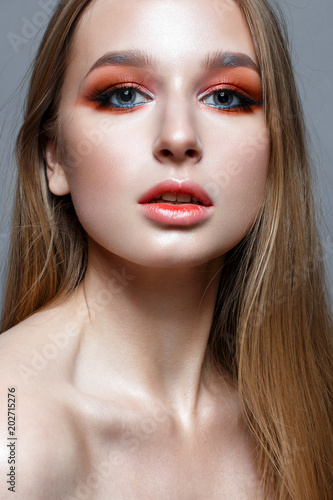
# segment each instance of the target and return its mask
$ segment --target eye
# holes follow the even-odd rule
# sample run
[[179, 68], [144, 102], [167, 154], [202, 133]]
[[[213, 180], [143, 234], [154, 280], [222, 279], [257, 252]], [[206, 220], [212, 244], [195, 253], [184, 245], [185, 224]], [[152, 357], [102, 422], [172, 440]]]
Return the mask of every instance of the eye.
[[206, 105], [223, 110], [231, 111], [232, 110], [251, 110], [255, 106], [259, 106], [262, 104], [257, 101], [252, 99], [238, 91], [226, 88], [221, 88], [204, 96], [201, 100]]
[[229, 91], [223, 90], [219, 90], [207, 96], [204, 100], [205, 103], [212, 106], [221, 106], [230, 107], [231, 105], [236, 106], [241, 104], [241, 102], [239, 98]]
[[103, 108], [107, 107], [122, 108], [133, 108], [151, 101], [151, 97], [133, 86], [122, 86], [102, 93], [94, 96], [93, 100], [97, 102], [99, 106]]

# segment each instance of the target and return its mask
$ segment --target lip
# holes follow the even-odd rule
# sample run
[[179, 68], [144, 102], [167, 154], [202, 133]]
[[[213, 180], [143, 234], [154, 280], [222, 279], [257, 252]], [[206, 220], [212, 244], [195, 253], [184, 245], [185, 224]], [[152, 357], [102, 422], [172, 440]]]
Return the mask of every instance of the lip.
[[[150, 189], [140, 198], [138, 202], [145, 217], [159, 223], [169, 225], [187, 226], [201, 223], [208, 219], [214, 211], [213, 203], [207, 192], [201, 186], [190, 180], [178, 181], [173, 179], [169, 179], [158, 184]], [[150, 203], [153, 199], [160, 198], [163, 193], [182, 194], [187, 194], [197, 199], [202, 204], [185, 203], [177, 205], [165, 202], [157, 203]]]
[[173, 179], [168, 179], [170, 180], [163, 181], [150, 189], [139, 199], [138, 203], [143, 204], [148, 203], [154, 199], [160, 197], [163, 193], [184, 194], [188, 194], [196, 198], [206, 207], [213, 206], [213, 203], [208, 194], [201, 186], [194, 182], [189, 180], [177, 181]]

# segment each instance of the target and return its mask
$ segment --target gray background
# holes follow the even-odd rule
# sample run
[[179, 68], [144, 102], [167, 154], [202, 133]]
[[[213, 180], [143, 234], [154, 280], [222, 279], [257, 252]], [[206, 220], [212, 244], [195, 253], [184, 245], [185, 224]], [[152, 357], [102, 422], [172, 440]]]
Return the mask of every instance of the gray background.
[[[285, 14], [291, 39], [294, 68], [305, 110], [306, 119], [310, 133], [312, 154], [316, 168], [315, 173], [317, 180], [315, 191], [325, 257], [329, 274], [329, 280], [331, 294], [333, 289], [333, 215], [332, 200], [333, 170], [332, 166], [333, 152], [332, 118], [333, 114], [333, 32], [332, 28], [333, 16], [333, 0], [278, 0]], [[27, 82], [25, 77], [47, 23], [47, 11], [55, 4], [55, 0], [0, 0], [0, 133], [0, 305], [0, 309], [2, 304], [5, 269], [9, 239], [9, 224], [15, 180], [15, 170], [13, 156], [13, 147], [20, 122]], [[16, 36], [17, 47], [13, 41]], [[206, 0], [208, 5], [211, 0]]]

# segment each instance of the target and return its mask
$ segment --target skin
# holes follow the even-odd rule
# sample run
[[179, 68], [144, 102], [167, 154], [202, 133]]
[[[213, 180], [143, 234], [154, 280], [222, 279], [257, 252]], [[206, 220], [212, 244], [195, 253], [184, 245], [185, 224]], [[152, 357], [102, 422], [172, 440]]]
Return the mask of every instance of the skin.
[[[2, 374], [1, 409], [7, 406], [7, 387], [17, 386], [20, 460], [19, 482], [20, 498], [51, 499], [68, 498], [85, 485], [90, 494], [83, 498], [238, 499], [255, 498], [256, 480], [255, 456], [242, 417], [237, 393], [227, 375], [218, 375], [212, 370], [207, 345], [224, 254], [242, 240], [252, 225], [261, 206], [268, 171], [269, 140], [262, 106], [253, 106], [250, 111], [217, 109], [201, 98], [223, 84], [237, 88], [256, 98], [260, 97], [260, 76], [251, 68], [202, 70], [200, 62], [215, 51], [242, 53], [257, 61], [249, 29], [237, 6], [228, 1], [215, 1], [209, 9], [199, 0], [111, 0], [96, 0], [85, 12], [78, 27], [62, 91], [58, 140], [50, 141], [46, 148], [48, 187], [56, 195], [71, 193], [77, 214], [89, 237], [89, 259], [86, 277], [69, 299], [45, 308], [0, 337]], [[170, 178], [181, 180], [189, 179], [206, 188], [214, 204], [214, 214], [202, 224], [185, 227], [160, 225], [145, 218], [137, 205], [140, 197], [155, 184]], [[91, 99], [91, 91], [103, 83], [104, 89], [117, 84], [141, 84], [140, 90], [147, 93], [143, 103], [130, 110], [99, 109]], [[107, 67], [91, 68], [106, 52], [136, 50], [148, 52], [158, 62], [151, 68]], [[6, 449], [1, 460], [2, 478], [7, 474]], [[2, 444], [7, 438], [7, 422], [1, 424]], [[82, 154], [82, 141], [90, 146]]]

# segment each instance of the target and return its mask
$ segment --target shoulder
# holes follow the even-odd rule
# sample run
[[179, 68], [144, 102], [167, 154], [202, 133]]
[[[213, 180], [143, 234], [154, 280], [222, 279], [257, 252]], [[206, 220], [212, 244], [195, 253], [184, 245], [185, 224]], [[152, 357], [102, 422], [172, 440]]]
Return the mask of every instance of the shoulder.
[[0, 375], [12, 380], [21, 385], [28, 386], [38, 379], [42, 384], [46, 377], [53, 376], [68, 364], [79, 340], [81, 328], [76, 308], [58, 305], [46, 307], [0, 335]]
[[[42, 390], [38, 394], [19, 385], [14, 387], [7, 384], [2, 381], [0, 387], [0, 405], [1, 409], [0, 428], [0, 472], [1, 476], [0, 489], [0, 498], [5, 498], [3, 488], [4, 482], [2, 478], [6, 478], [5, 491], [15, 491], [20, 498], [33, 498], [37, 500], [54, 497], [51, 495], [56, 493], [55, 499], [61, 497], [61, 493], [68, 491], [72, 488], [72, 477], [80, 455], [79, 444], [76, 439], [73, 424], [67, 414], [64, 405], [59, 405], [57, 398], [48, 394]], [[53, 392], [51, 387], [49, 392]]]
[[66, 349], [74, 339], [69, 336], [65, 337], [57, 322], [52, 320], [54, 312], [44, 311], [33, 316], [0, 336], [0, 494], [0, 498], [8, 498], [11, 491], [18, 493], [19, 498], [33, 498], [37, 500], [59, 498], [67, 491], [71, 490], [75, 468], [80, 465], [78, 461], [81, 455], [80, 442], [76, 437], [75, 422], [67, 404], [72, 389], [65, 376], [68, 365], [68, 353]]

